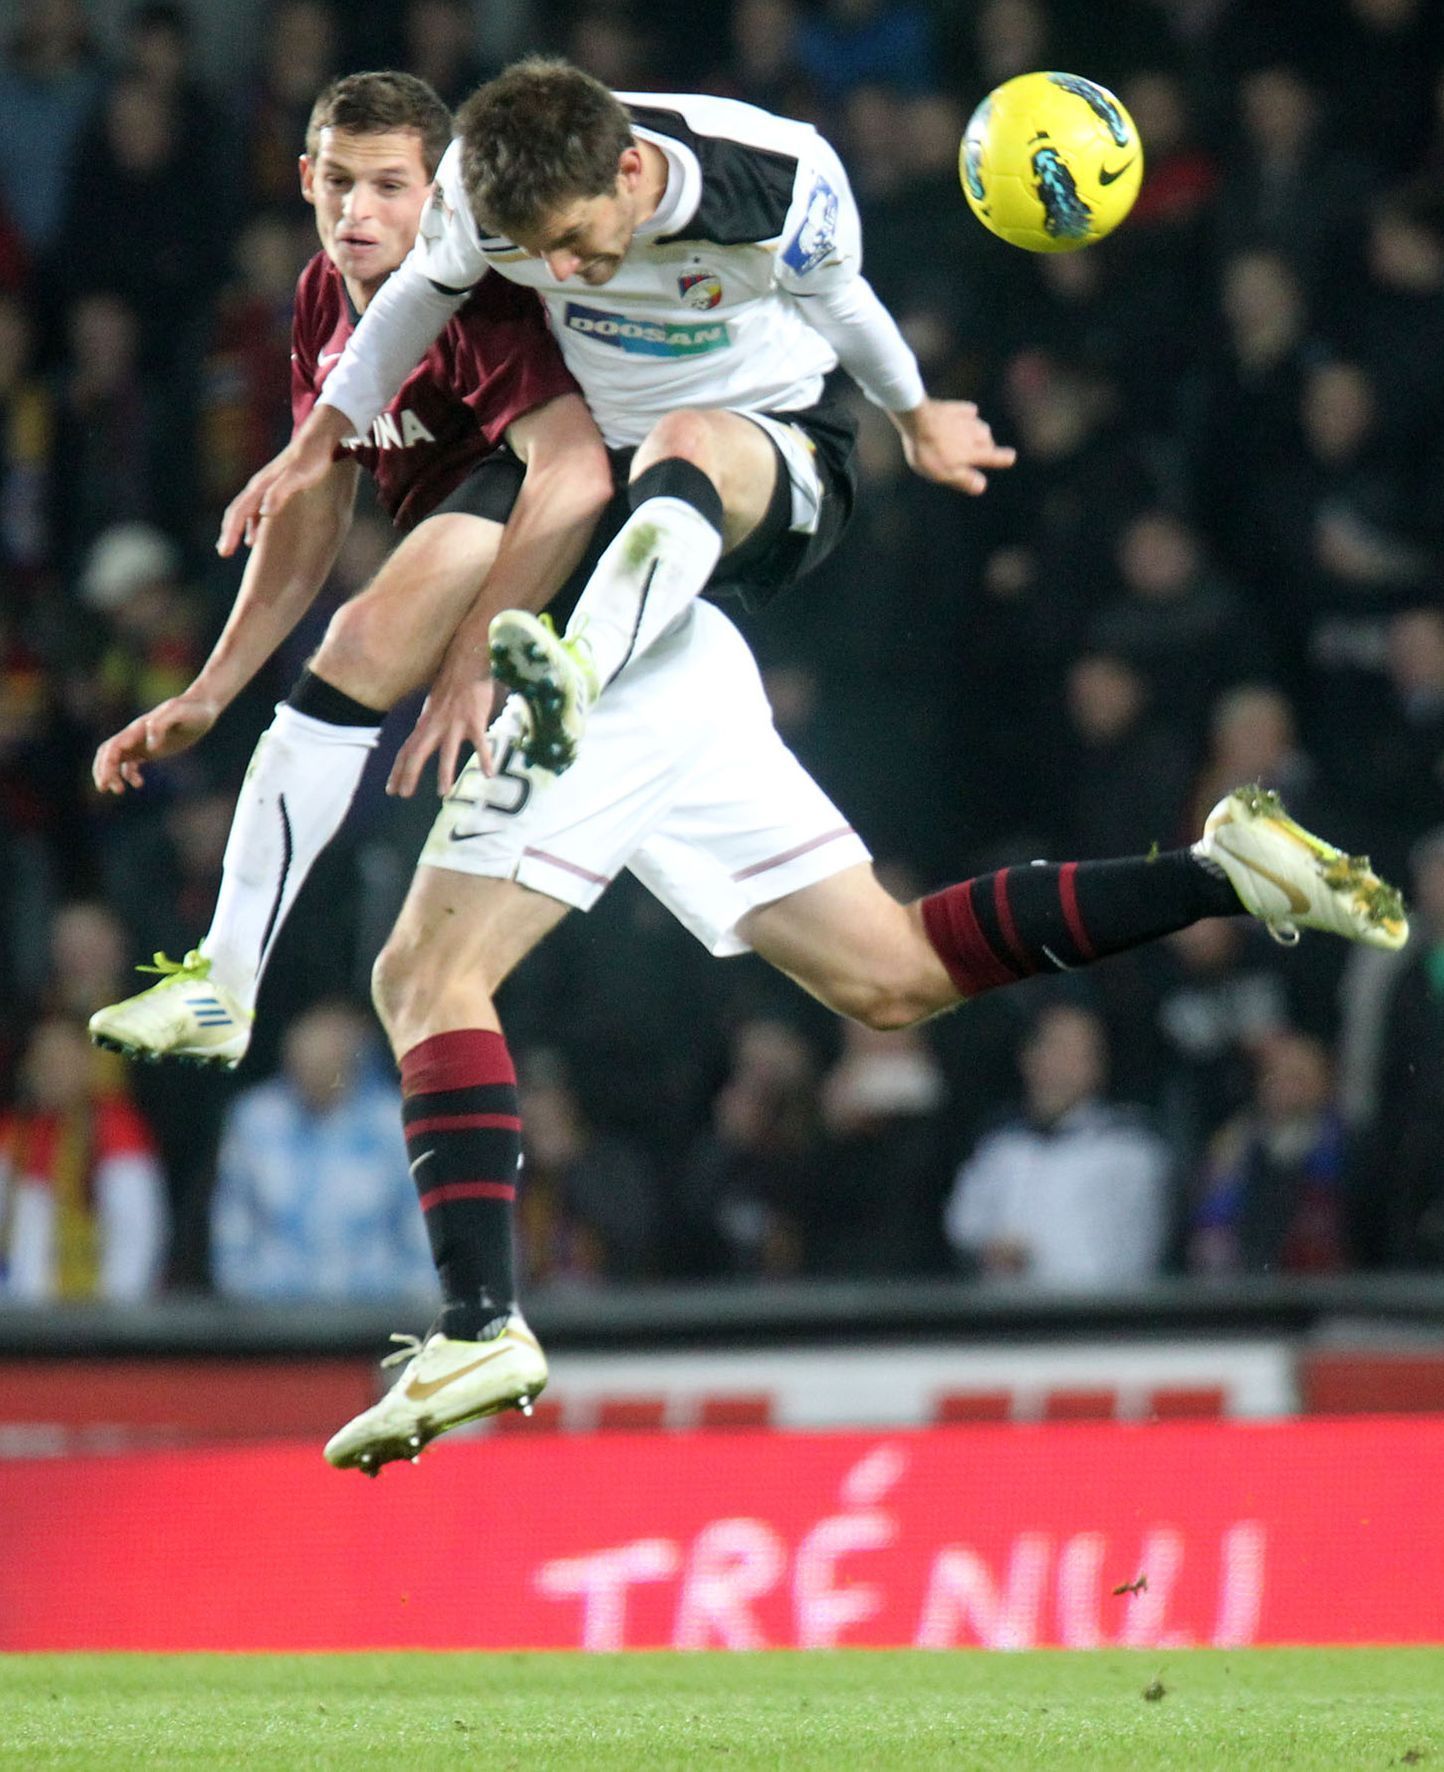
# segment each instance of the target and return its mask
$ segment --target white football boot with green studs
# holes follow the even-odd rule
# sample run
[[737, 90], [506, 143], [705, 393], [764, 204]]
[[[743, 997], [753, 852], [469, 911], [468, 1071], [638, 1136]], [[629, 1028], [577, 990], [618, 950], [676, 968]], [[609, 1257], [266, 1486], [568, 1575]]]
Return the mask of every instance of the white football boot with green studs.
[[89, 1034], [94, 1044], [149, 1062], [167, 1059], [208, 1067], [236, 1068], [248, 1048], [254, 1016], [210, 976], [212, 961], [195, 949], [178, 962], [156, 952], [153, 965], [136, 969], [161, 975], [156, 985], [90, 1016]]
[[1399, 949], [1407, 942], [1409, 930], [1401, 893], [1375, 874], [1367, 857], [1348, 855], [1303, 828], [1287, 814], [1278, 794], [1255, 785], [1236, 788], [1213, 808], [1192, 853], [1223, 870], [1247, 910], [1265, 924], [1273, 938], [1286, 946], [1298, 942], [1300, 928], [1320, 929], [1376, 948]]
[[489, 628], [490, 661], [494, 676], [525, 703], [528, 723], [517, 744], [528, 765], [555, 776], [564, 772], [575, 760], [589, 712], [601, 689], [586, 638], [558, 634], [549, 616], [509, 609], [494, 617]]

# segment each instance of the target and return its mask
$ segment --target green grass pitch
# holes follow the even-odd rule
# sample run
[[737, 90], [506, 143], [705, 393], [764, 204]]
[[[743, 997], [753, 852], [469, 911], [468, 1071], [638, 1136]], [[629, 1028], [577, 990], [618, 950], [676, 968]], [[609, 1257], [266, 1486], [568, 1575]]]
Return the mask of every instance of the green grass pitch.
[[1105, 1768], [1117, 1772], [1169, 1769], [1353, 1769], [1444, 1766], [1444, 1649], [1049, 1653], [840, 1652], [670, 1655], [0, 1656], [0, 1764], [28, 1769], [97, 1767], [418, 1768], [485, 1767], [486, 1772], [674, 1768], [960, 1769]]

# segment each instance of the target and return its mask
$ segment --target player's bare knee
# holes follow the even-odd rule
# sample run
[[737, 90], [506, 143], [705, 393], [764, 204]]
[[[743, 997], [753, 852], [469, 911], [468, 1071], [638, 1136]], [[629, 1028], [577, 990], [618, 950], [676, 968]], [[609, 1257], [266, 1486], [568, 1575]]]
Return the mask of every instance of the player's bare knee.
[[335, 687], [360, 700], [373, 704], [379, 692], [389, 691], [395, 656], [389, 657], [383, 625], [372, 606], [363, 598], [345, 604], [333, 614], [311, 666]]
[[925, 1019], [934, 1012], [934, 1006], [921, 1000], [917, 993], [898, 982], [878, 977], [858, 977], [841, 983], [828, 993], [825, 1000], [834, 1011], [875, 1031], [898, 1031]]
[[664, 415], [654, 426], [636, 453], [632, 469], [632, 477], [664, 459], [679, 458], [692, 462], [705, 472], [711, 469], [715, 447], [714, 433], [706, 413], [694, 410], [681, 410]]
[[393, 934], [374, 960], [371, 975], [371, 997], [376, 1013], [388, 1035], [392, 1034], [404, 1010], [407, 991], [407, 976], [404, 949]]

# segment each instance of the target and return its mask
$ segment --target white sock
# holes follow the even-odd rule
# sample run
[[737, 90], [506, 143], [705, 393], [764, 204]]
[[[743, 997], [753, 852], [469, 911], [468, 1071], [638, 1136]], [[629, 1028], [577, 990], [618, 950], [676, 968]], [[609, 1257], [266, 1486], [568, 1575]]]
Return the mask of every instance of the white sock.
[[222, 882], [210, 930], [201, 944], [201, 952], [213, 961], [211, 976], [248, 1009], [253, 1009], [265, 963], [291, 907], [314, 862], [340, 828], [381, 728], [331, 724], [297, 712], [284, 702], [256, 747], [240, 792], [223, 861]]
[[568, 634], [586, 634], [603, 688], [630, 659], [640, 654], [676, 620], [707, 583], [721, 555], [721, 538], [716, 528], [693, 505], [672, 496], [654, 496], [640, 504], [601, 557], [568, 623]]

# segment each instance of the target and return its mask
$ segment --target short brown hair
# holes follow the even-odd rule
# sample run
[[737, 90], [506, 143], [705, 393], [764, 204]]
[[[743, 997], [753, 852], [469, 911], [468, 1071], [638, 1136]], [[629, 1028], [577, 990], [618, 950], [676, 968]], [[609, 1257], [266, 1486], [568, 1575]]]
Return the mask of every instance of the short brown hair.
[[305, 134], [306, 152], [314, 159], [319, 152], [321, 131], [328, 129], [363, 135], [409, 130], [420, 135], [422, 154], [428, 177], [432, 177], [453, 135], [451, 112], [427, 82], [407, 73], [389, 70], [353, 74], [335, 80], [323, 90], [314, 103]]
[[477, 220], [486, 227], [508, 235], [533, 230], [550, 215], [575, 200], [608, 194], [614, 189], [621, 153], [634, 142], [630, 118], [614, 94], [598, 80], [560, 59], [529, 57], [514, 64], [483, 86], [462, 105], [457, 120], [461, 142], [463, 184]]

